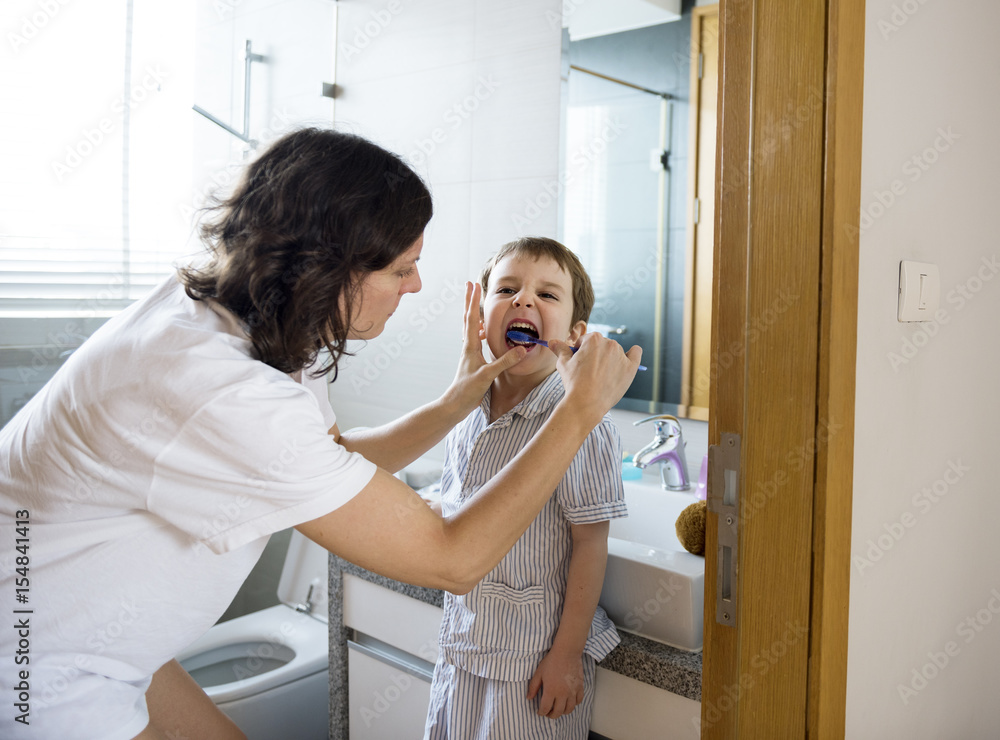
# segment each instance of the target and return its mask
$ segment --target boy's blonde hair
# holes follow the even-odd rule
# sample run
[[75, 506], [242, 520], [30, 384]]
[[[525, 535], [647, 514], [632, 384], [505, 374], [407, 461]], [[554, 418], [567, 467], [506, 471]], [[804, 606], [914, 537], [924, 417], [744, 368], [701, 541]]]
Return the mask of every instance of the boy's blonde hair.
[[571, 276], [573, 291], [573, 305], [572, 324], [581, 321], [587, 322], [594, 304], [595, 298], [591, 281], [584, 267], [577, 256], [561, 243], [547, 237], [523, 237], [503, 245], [490, 259], [482, 270], [480, 281], [485, 295], [489, 286], [489, 278], [492, 271], [504, 258], [511, 256], [528, 256], [534, 258], [547, 257], [553, 260]]

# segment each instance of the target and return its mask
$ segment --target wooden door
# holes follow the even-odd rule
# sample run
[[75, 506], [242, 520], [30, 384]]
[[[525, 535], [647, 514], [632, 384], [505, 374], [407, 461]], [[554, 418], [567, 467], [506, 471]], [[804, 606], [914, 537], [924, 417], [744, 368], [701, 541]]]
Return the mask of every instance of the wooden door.
[[720, 83], [712, 327], [712, 384], [709, 425], [710, 444], [719, 445], [723, 432], [740, 436], [734, 627], [718, 623], [716, 616], [720, 516], [708, 516], [702, 737], [722, 740], [843, 737], [853, 442], [854, 372], [857, 288], [857, 234], [859, 203], [864, 0], [812, 0], [792, 3], [775, 0], [723, 0], [720, 7]]

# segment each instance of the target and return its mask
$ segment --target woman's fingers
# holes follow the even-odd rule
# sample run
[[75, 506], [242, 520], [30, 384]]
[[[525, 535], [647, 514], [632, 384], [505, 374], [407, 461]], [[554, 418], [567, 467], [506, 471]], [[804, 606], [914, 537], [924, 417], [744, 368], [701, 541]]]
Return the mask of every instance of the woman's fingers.
[[485, 358], [480, 337], [481, 320], [480, 303], [482, 288], [478, 283], [467, 282], [465, 304], [463, 345], [455, 377], [446, 394], [451, 399], [457, 403], [460, 408], [471, 410], [477, 406], [493, 381], [500, 373], [516, 364], [525, 356], [526, 350], [520, 347], [512, 349], [499, 358], [488, 364]]
[[512, 367], [521, 361], [527, 355], [527, 350], [523, 347], [518, 346], [509, 350], [500, 357], [487, 365], [488, 374], [491, 382], [504, 371]]
[[568, 396], [573, 395], [575, 400], [594, 404], [596, 412], [600, 406], [602, 415], [621, 399], [634, 379], [642, 354], [642, 348], [633, 345], [626, 354], [618, 343], [595, 333], [585, 334], [575, 355], [570, 345], [557, 340], [549, 340], [549, 348], [558, 355], [557, 368], [562, 376]]
[[479, 338], [481, 287], [480, 283], [466, 282], [466, 288], [464, 322], [466, 346], [475, 346], [481, 353], [481, 344]]

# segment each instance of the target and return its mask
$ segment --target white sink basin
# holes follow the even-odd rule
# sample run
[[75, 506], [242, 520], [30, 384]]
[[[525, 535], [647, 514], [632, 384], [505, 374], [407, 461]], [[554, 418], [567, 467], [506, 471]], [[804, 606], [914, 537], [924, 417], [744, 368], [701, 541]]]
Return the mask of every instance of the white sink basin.
[[664, 491], [660, 488], [658, 471], [655, 475], [647, 473], [641, 481], [624, 481], [629, 517], [611, 520], [608, 547], [608, 561], [600, 603], [617, 627], [686, 651], [701, 651], [703, 642], [704, 576], [705, 558], [685, 551], [676, 537], [675, 523], [680, 511], [698, 500], [693, 493]]

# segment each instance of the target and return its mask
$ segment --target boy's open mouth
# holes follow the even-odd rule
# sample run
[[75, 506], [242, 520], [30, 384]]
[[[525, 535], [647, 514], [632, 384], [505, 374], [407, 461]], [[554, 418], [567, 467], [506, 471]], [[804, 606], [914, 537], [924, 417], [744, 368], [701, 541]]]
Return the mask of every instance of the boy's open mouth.
[[507, 332], [514, 331], [522, 332], [536, 338], [540, 337], [538, 330], [532, 323], [522, 320], [513, 320], [507, 327], [505, 333], [505, 340], [508, 347], [522, 346], [530, 351], [535, 345], [529, 342], [521, 342], [515, 341], [507, 336]]

